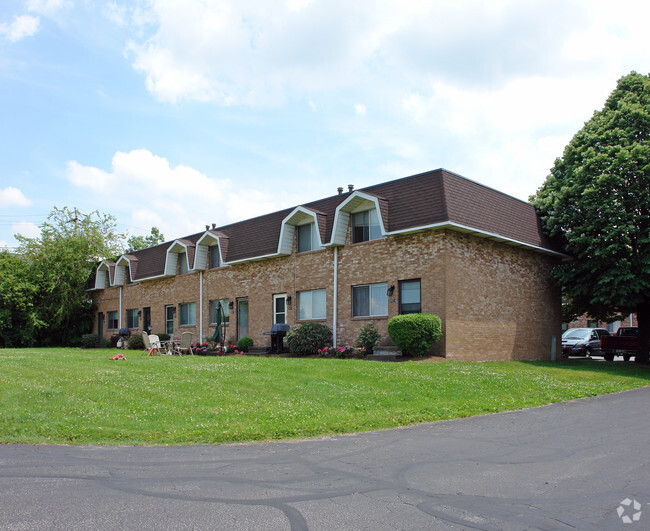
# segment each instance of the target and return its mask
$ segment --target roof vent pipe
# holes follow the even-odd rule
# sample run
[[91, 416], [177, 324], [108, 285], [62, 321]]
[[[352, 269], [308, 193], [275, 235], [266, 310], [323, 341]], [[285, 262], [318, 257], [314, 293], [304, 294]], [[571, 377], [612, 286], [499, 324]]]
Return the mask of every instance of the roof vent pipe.
[[344, 187], [339, 187], [337, 188], [338, 194], [338, 195], [342, 195], [344, 189], [342, 188]]
[[205, 225], [206, 232], [207, 231], [211, 228], [210, 227], [209, 225]]
[[351, 192], [354, 190], [354, 185], [350, 184], [348, 186], [348, 191]]
[[212, 223], [212, 229], [215, 230], [216, 228], [216, 223]]

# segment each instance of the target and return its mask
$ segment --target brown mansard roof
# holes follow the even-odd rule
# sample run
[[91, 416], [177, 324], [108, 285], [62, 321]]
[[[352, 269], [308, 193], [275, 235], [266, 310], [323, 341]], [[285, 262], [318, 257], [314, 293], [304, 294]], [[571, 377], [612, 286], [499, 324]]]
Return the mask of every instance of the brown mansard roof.
[[[502, 241], [509, 244], [533, 248], [541, 252], [559, 254], [544, 235], [538, 218], [532, 205], [443, 169], [439, 169], [337, 195], [301, 205], [303, 209], [313, 212], [318, 222], [323, 245], [331, 244], [337, 208], [354, 195], [363, 195], [377, 201], [387, 234], [439, 228], [448, 228]], [[290, 208], [207, 231], [219, 238], [223, 262], [228, 263], [277, 255], [283, 220], [296, 208]], [[135, 281], [163, 275], [168, 251], [173, 242], [167, 242], [150, 248], [131, 253], [128, 258], [137, 260], [137, 266], [130, 271]], [[194, 268], [195, 245], [206, 233], [202, 232], [176, 240], [187, 246], [189, 266]]]

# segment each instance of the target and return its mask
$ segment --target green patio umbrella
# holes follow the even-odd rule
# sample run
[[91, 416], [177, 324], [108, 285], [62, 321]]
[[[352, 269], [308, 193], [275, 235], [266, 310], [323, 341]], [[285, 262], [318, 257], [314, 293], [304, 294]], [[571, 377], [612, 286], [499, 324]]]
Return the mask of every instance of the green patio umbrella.
[[213, 341], [222, 345], [223, 345], [223, 335], [222, 328], [223, 316], [223, 312], [221, 302], [218, 302], [216, 309], [216, 326], [215, 331], [213, 337]]

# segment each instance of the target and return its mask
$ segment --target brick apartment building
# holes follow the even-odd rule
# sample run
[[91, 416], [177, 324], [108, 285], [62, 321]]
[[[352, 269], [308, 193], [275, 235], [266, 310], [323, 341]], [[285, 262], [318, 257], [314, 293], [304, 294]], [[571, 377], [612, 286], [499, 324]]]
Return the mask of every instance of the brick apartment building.
[[307, 321], [320, 321], [332, 328], [336, 345], [352, 344], [364, 324], [373, 321], [382, 335], [381, 344], [389, 345], [387, 321], [397, 314], [411, 312], [435, 313], [442, 319], [442, 337], [433, 352], [448, 359], [471, 360], [551, 359], [561, 340], [561, 296], [549, 276], [549, 269], [563, 257], [544, 236], [532, 205], [441, 169], [356, 190], [351, 186], [327, 198], [222, 227], [206, 226], [206, 231], [99, 263], [90, 290], [96, 309], [94, 331], [107, 338], [124, 326], [137, 333], [144, 329], [179, 337], [182, 332], [191, 331], [195, 340], [214, 334], [217, 302], [228, 308], [227, 339], [251, 336], [256, 346], [270, 346], [268, 332], [274, 323], [294, 325]]

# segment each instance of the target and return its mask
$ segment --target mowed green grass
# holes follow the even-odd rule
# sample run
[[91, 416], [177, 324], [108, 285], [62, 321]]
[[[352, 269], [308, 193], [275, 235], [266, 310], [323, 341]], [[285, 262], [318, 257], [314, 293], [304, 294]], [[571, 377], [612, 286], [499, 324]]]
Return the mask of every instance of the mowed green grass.
[[34, 443], [159, 445], [224, 443], [309, 437], [380, 429], [530, 407], [554, 402], [620, 391], [650, 384], [650, 371], [633, 363], [608, 363], [580, 360], [557, 363], [535, 362], [505, 362], [501, 363], [421, 362], [383, 363], [358, 360], [243, 357], [141, 357], [139, 352], [125, 351], [126, 361], [109, 360], [116, 350], [46, 349], [0, 349], [0, 443]]

